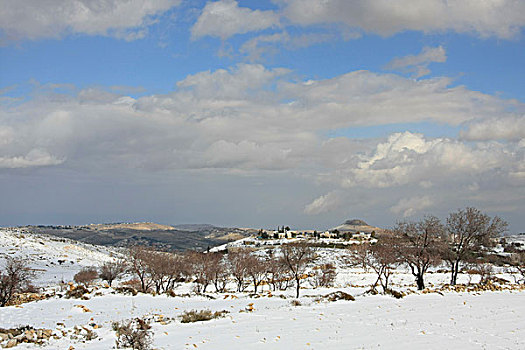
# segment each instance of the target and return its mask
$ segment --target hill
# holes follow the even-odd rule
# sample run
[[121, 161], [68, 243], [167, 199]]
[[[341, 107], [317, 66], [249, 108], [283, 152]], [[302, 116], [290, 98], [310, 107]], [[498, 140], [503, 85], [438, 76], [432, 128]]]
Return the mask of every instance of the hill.
[[227, 241], [237, 240], [251, 234], [251, 230], [232, 228], [225, 228], [208, 225], [185, 225], [181, 227], [162, 225], [149, 222], [141, 223], [128, 223], [94, 224], [79, 226], [26, 226], [19, 229], [34, 233], [45, 234], [79, 241], [84, 243], [107, 246], [125, 247], [137, 244], [154, 247], [161, 250], [180, 251], [189, 249], [202, 250], [223, 244]]
[[385, 230], [381, 228], [369, 225], [365, 221], [358, 219], [350, 219], [352, 220], [347, 220], [342, 224], [331, 229], [330, 231], [337, 230], [340, 232], [347, 232], [354, 233], [358, 232], [369, 233], [374, 232], [379, 233], [383, 233]]

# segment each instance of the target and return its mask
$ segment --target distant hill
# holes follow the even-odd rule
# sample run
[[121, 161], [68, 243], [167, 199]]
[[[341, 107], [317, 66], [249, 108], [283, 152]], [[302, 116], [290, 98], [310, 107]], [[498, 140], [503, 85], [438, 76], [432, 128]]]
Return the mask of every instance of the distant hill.
[[233, 228], [224, 228], [206, 224], [170, 226], [147, 222], [140, 223], [126, 223], [94, 224], [79, 226], [28, 226], [20, 228], [30, 232], [47, 234], [79, 241], [85, 243], [108, 246], [125, 247], [138, 244], [155, 247], [159, 249], [171, 251], [180, 251], [190, 249], [202, 250], [223, 244], [226, 242], [236, 240], [252, 234], [252, 230]]
[[346, 232], [355, 233], [357, 232], [370, 233], [375, 231], [377, 233], [383, 233], [385, 230], [381, 228], [369, 225], [365, 221], [358, 219], [350, 219], [352, 220], [347, 220], [342, 224], [331, 229], [331, 231], [336, 230], [340, 232]]

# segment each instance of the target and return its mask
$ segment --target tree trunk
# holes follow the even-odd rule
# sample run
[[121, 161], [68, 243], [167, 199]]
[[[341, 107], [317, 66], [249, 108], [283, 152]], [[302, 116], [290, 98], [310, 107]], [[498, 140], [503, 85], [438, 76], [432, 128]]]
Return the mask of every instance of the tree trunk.
[[296, 298], [299, 298], [300, 291], [300, 287], [299, 278], [296, 278]]
[[425, 288], [423, 274], [418, 274], [416, 277], [416, 281], [418, 290], [423, 290]]
[[451, 284], [452, 285], [456, 285], [457, 281], [457, 277], [459, 270], [459, 261], [455, 261], [453, 265], [452, 266]]

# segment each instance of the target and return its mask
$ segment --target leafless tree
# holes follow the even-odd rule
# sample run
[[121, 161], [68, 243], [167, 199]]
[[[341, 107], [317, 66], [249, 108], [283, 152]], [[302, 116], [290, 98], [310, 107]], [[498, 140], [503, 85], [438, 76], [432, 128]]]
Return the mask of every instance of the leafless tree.
[[211, 263], [210, 270], [211, 268], [210, 274], [211, 272], [212, 281], [216, 291], [221, 293], [225, 291], [229, 278], [229, 273], [227, 265], [225, 261], [224, 255], [220, 253], [207, 253], [210, 254]]
[[457, 277], [462, 263], [483, 246], [488, 247], [492, 246], [494, 238], [499, 236], [506, 231], [507, 223], [497, 216], [492, 218], [475, 208], [468, 207], [450, 214], [447, 220], [447, 230], [449, 234], [448, 241], [448, 248], [444, 253], [445, 260], [450, 264], [451, 270], [451, 285], [457, 284]]
[[129, 265], [129, 271], [135, 275], [139, 279], [140, 283], [140, 292], [147, 292], [151, 288], [153, 284], [153, 280], [151, 279], [149, 262], [152, 251], [149, 249], [142, 246], [135, 246], [128, 249]]
[[234, 279], [236, 283], [238, 292], [244, 291], [246, 287], [246, 281], [248, 277], [248, 271], [246, 263], [250, 254], [246, 249], [237, 249], [239, 250], [228, 252], [228, 259], [230, 272]]
[[398, 222], [392, 231], [396, 240], [395, 246], [398, 254], [402, 261], [407, 264], [416, 280], [418, 290], [422, 290], [425, 288], [424, 279], [424, 275], [431, 266], [436, 266], [442, 261], [443, 241], [445, 230], [439, 219], [433, 216], [429, 216], [418, 222]]
[[370, 244], [368, 243], [362, 243], [360, 244], [352, 245], [352, 247], [354, 251], [353, 257], [352, 259], [354, 264], [358, 266], [361, 266], [365, 272], [368, 272], [368, 262], [370, 258]]
[[272, 287], [273, 291], [280, 290], [285, 290], [289, 287], [291, 279], [287, 268], [283, 263], [281, 259], [278, 259], [272, 255], [273, 256], [268, 257], [265, 264], [266, 268], [266, 278], [268, 282]]
[[397, 251], [393, 237], [383, 236], [376, 244], [371, 246], [369, 259], [367, 265], [372, 268], [377, 275], [377, 279], [372, 286], [372, 290], [380, 283], [385, 293], [388, 290], [390, 277], [395, 269], [399, 264], [400, 260]]
[[21, 291], [24, 287], [28, 285], [34, 274], [29, 268], [26, 261], [17, 258], [7, 257], [3, 271], [0, 271], [0, 307], [6, 306], [12, 299], [15, 294]]
[[88, 267], [84, 268], [74, 275], [74, 281], [77, 283], [82, 284], [86, 287], [88, 287], [94, 280], [98, 278], [98, 273], [95, 267]]
[[511, 260], [511, 264], [515, 270], [519, 273], [520, 277], [516, 278], [516, 282], [522, 281], [525, 282], [525, 251], [519, 251], [519, 252], [512, 254]]
[[154, 285], [156, 293], [162, 293], [172, 288], [175, 282], [181, 275], [181, 271], [178, 257], [171, 253], [165, 252], [157, 252], [151, 251], [146, 260], [147, 269]]
[[303, 279], [306, 271], [307, 265], [315, 260], [316, 256], [314, 248], [304, 242], [286, 244], [280, 247], [282, 255], [281, 260], [284, 266], [286, 266], [295, 281], [296, 287], [296, 297], [299, 298], [301, 280]]
[[99, 269], [99, 277], [103, 280], [108, 282], [109, 286], [112, 286], [112, 282], [121, 276], [127, 270], [127, 266], [123, 260], [113, 260], [115, 261], [110, 261], [103, 264]]
[[214, 256], [215, 253], [190, 252], [188, 256], [192, 267], [192, 272], [196, 279], [195, 280], [197, 292], [205, 293], [208, 286], [212, 283], [213, 279], [214, 266], [213, 265], [215, 261]]
[[317, 266], [313, 269], [313, 275], [311, 279], [311, 284], [314, 288], [323, 287], [329, 287], [333, 286], [335, 279], [337, 274], [335, 266], [331, 263], [328, 263]]
[[254, 293], [257, 293], [258, 286], [262, 284], [265, 279], [266, 275], [266, 264], [265, 260], [254, 255], [248, 255], [246, 258], [246, 264], [247, 274], [251, 279], [254, 286]]

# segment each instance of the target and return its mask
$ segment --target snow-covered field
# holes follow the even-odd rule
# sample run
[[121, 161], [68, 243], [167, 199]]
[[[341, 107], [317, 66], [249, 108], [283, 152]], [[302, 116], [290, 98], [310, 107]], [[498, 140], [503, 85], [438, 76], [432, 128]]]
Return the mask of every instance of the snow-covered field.
[[[60, 339], [52, 339], [43, 345], [19, 344], [17, 348], [67, 349], [72, 346], [76, 349], [110, 349], [114, 347], [116, 338], [111, 322], [138, 317], [151, 318], [154, 334], [153, 348], [164, 349], [418, 349], [525, 349], [525, 291], [511, 290], [507, 291], [464, 293], [449, 292], [424, 294], [414, 293], [400, 299], [382, 295], [363, 294], [375, 277], [359, 268], [345, 266], [344, 252], [333, 249], [322, 249], [320, 253], [322, 261], [337, 261], [338, 275], [335, 287], [314, 289], [306, 284], [297, 303], [293, 302], [294, 290], [269, 293], [267, 285], [257, 297], [246, 293], [208, 293], [213, 299], [204, 296], [156, 296], [141, 294], [134, 296], [115, 294], [111, 288], [99, 288], [91, 293], [88, 300], [55, 298], [14, 306], [0, 308], [0, 329], [29, 325], [38, 328], [48, 328], [61, 335]], [[98, 265], [115, 253], [109, 249], [52, 240], [45, 237], [18, 236], [15, 232], [1, 232], [1, 253], [31, 257], [31, 264], [54, 272], [41, 273], [38, 278], [42, 284], [55, 282], [54, 273], [69, 279], [82, 266]], [[181, 323], [180, 316], [186, 310], [229, 311], [226, 317], [203, 322]], [[393, 278], [393, 287], [397, 290], [415, 290], [413, 277], [400, 269]], [[336, 290], [352, 294], [356, 300], [329, 302], [318, 298]], [[429, 286], [439, 286], [448, 281], [448, 274], [432, 273], [427, 276]], [[87, 341], [75, 334], [75, 327], [84, 327], [94, 332], [98, 338]], [[182, 283], [174, 291], [179, 295], [187, 294], [191, 289], [191, 284]], [[49, 264], [58, 259], [68, 259], [68, 264]], [[463, 274], [459, 282], [468, 283], [469, 277]], [[512, 280], [501, 271], [498, 276]]]

